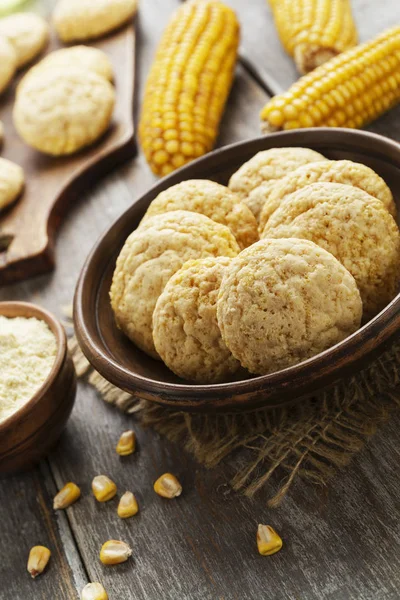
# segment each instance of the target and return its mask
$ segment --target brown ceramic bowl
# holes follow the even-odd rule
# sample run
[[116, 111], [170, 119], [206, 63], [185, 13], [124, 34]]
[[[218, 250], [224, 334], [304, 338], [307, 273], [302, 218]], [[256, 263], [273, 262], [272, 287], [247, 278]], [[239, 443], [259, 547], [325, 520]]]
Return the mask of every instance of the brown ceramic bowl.
[[47, 311], [32, 304], [20, 302], [0, 302], [0, 315], [8, 317], [33, 317], [45, 321], [56, 338], [57, 346], [57, 352], [54, 364], [49, 375], [42, 386], [31, 399], [16, 412], [0, 423], [0, 474], [8, 473], [28, 468], [40, 460], [58, 439], [66, 424], [74, 403], [76, 392], [76, 377], [72, 359], [68, 351], [66, 334], [63, 328], [56, 318]]
[[350, 337], [326, 351], [302, 363], [275, 373], [227, 383], [208, 385], [190, 384], [178, 378], [161, 363], [150, 358], [134, 346], [115, 326], [108, 295], [116, 259], [126, 238], [137, 226], [150, 203], [161, 191], [181, 181], [192, 178], [208, 178], [226, 184], [231, 174], [258, 151], [274, 147], [301, 146], [312, 148], [333, 159], [350, 159], [370, 166], [383, 177], [391, 188], [396, 199], [400, 201], [400, 146], [391, 140], [363, 131], [327, 128], [320, 128], [279, 133], [232, 145], [209, 154], [163, 179], [136, 201], [111, 227], [93, 249], [85, 264], [76, 290], [74, 315], [77, 335], [82, 348], [89, 361], [104, 377], [117, 386], [141, 398], [184, 410], [211, 411], [251, 410], [260, 407], [274, 407], [297, 401], [364, 367], [387, 346], [398, 333], [400, 324], [400, 299], [399, 295], [378, 315]]

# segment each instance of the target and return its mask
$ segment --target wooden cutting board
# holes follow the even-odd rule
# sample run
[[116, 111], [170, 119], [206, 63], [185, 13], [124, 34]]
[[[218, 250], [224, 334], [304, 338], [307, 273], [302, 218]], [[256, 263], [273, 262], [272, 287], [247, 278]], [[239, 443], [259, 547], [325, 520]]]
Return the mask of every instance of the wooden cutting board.
[[[0, 151], [0, 155], [19, 164], [25, 170], [26, 188], [20, 200], [8, 210], [0, 214], [0, 286], [47, 272], [55, 268], [54, 257], [55, 235], [66, 211], [72, 203], [79, 201], [82, 190], [120, 163], [135, 155], [133, 111], [135, 55], [135, 26], [131, 23], [118, 31], [92, 44], [107, 53], [113, 63], [117, 98], [111, 127], [102, 139], [93, 146], [70, 157], [55, 158], [44, 155], [27, 146], [18, 136], [13, 125], [12, 114], [16, 85], [26, 70], [21, 72], [8, 91], [0, 97], [0, 119], [3, 123], [5, 131], [4, 143]], [[46, 53], [63, 47], [53, 33]]]

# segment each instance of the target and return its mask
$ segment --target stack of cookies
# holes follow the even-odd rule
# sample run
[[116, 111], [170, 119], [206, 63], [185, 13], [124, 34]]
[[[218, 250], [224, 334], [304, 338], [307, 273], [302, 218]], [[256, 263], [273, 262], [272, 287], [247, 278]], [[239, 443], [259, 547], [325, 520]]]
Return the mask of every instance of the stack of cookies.
[[257, 154], [232, 175], [228, 187], [206, 180], [185, 181], [164, 191], [152, 202], [139, 227], [128, 238], [118, 258], [110, 294], [117, 325], [136, 345], [154, 358], [161, 359], [178, 377], [198, 383], [212, 383], [232, 380], [245, 369], [252, 374], [268, 374], [301, 362], [331, 347], [356, 331], [362, 322], [372, 318], [394, 298], [400, 284], [400, 234], [395, 220], [396, 208], [390, 189], [379, 175], [367, 166], [345, 160], [333, 161], [312, 150], [304, 148], [275, 148]]

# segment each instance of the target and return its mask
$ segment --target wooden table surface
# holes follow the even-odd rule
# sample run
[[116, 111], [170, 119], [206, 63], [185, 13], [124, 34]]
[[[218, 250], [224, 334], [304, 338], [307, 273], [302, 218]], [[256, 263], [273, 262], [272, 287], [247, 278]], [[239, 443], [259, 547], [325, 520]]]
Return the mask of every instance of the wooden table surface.
[[[400, 415], [384, 426], [346, 470], [338, 475], [327, 490], [315, 490], [298, 481], [282, 507], [270, 511], [262, 494], [252, 502], [233, 493], [227, 484], [228, 474], [223, 466], [207, 472], [176, 446], [135, 424], [140, 450], [134, 455], [121, 460], [113, 450], [120, 433], [131, 426], [133, 420], [104, 403], [89, 386], [81, 382], [69, 426], [51, 455], [36, 470], [0, 481], [0, 600], [74, 600], [88, 581], [102, 581], [112, 600], [398, 600], [400, 596], [400, 540], [399, 507]], [[61, 316], [60, 306], [71, 302], [77, 277], [88, 252], [101, 233], [155, 180], [140, 153], [136, 159], [108, 176], [81, 197], [72, 209], [60, 233], [57, 248], [57, 270], [52, 274], [0, 290], [0, 300], [25, 300], [35, 302]], [[218, 146], [259, 135], [259, 111], [268, 97], [268, 74], [273, 76], [275, 87], [285, 88], [297, 77], [292, 62], [281, 49], [266, 0], [227, 0], [237, 11], [242, 23], [242, 54], [247, 60], [238, 66], [237, 75], [221, 130]], [[145, 78], [161, 33], [178, 0], [142, 0], [138, 21], [138, 99], [142, 96]], [[389, 0], [353, 0], [354, 12], [362, 41], [400, 20], [400, 3]], [[124, 522], [116, 517], [116, 499], [103, 506], [95, 502], [90, 492], [91, 478], [105, 472], [117, 482], [120, 490], [130, 489], [136, 492], [141, 509], [140, 515]], [[133, 559], [119, 567], [104, 568], [97, 557], [102, 543], [110, 538], [126, 540], [133, 547]], [[254, 543], [257, 522], [270, 523], [282, 534], [284, 550], [272, 557], [259, 557]], [[25, 570], [29, 547], [41, 543], [52, 549], [51, 564], [45, 574], [33, 582]], [[152, 482], [164, 471], [174, 472], [183, 483], [184, 492], [178, 500], [167, 502], [153, 494]], [[72, 480], [82, 486], [83, 498], [66, 512], [53, 513], [51, 502], [57, 488]], [[369, 128], [400, 141], [400, 108], [394, 109]]]

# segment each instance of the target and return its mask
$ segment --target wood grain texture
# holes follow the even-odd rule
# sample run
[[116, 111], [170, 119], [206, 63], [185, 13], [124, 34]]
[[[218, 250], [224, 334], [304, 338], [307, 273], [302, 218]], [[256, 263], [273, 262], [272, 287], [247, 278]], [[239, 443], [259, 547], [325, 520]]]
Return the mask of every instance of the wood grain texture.
[[[101, 401], [90, 387], [81, 383], [75, 408], [67, 429], [50, 461], [58, 487], [71, 478], [82, 484], [84, 497], [64, 513], [50, 514], [56, 536], [61, 542], [75, 577], [70, 574], [69, 581], [76, 591], [75, 597], [60, 577], [60, 563], [54, 562], [46, 577], [33, 583], [25, 572], [25, 535], [29, 545], [41, 540], [46, 528], [37, 508], [34, 475], [12, 478], [12, 485], [0, 481], [1, 516], [6, 515], [0, 530], [0, 570], [0, 581], [13, 579], [12, 594], [0, 584], [0, 600], [33, 598], [40, 600], [74, 600], [85, 581], [85, 567], [91, 579], [101, 578], [112, 600], [288, 600], [398, 600], [400, 584], [400, 534], [398, 524], [400, 417], [396, 418], [379, 433], [347, 470], [337, 477], [329, 489], [317, 491], [298, 482], [286, 503], [276, 511], [268, 510], [263, 496], [251, 501], [234, 495], [228, 487], [229, 469], [223, 465], [215, 471], [206, 471], [195, 463], [177, 447], [135, 425], [139, 443], [138, 454], [121, 460], [113, 451], [121, 430], [132, 426], [132, 420]], [[134, 162], [121, 168], [88, 191], [71, 211], [60, 233], [57, 245], [57, 272], [0, 290], [1, 299], [24, 299], [38, 302], [60, 315], [60, 306], [70, 302], [77, 277], [87, 253], [100, 234], [140, 195], [155, 181], [141, 154]], [[258, 111], [268, 97], [248, 76], [245, 70], [238, 68], [238, 75], [221, 130], [219, 145], [259, 134]], [[141, 3], [138, 34], [140, 91], [160, 33], [175, 3], [171, 0], [148, 0]], [[90, 495], [90, 478], [99, 472], [108, 473], [119, 485], [120, 492], [131, 489], [137, 493], [141, 510], [139, 517], [121, 523], [116, 515], [116, 500], [100, 507]], [[132, 544], [134, 555], [131, 563], [106, 570], [97, 559], [100, 545], [107, 537], [119, 536]], [[257, 522], [271, 523], [282, 535], [285, 543], [282, 552], [272, 557], [260, 557], [256, 552], [255, 534]], [[154, 478], [166, 469], [181, 477], [184, 487], [182, 498], [169, 502], [155, 496], [151, 488]], [[269, 61], [276, 75], [282, 70], [277, 46], [269, 46], [265, 31], [256, 21], [255, 45], [269, 50]], [[45, 505], [51, 506], [53, 479], [45, 470], [37, 477], [41, 487], [45, 486]], [[242, 20], [255, 4], [265, 6], [264, 0], [253, 0], [239, 5]], [[400, 136], [400, 123], [388, 115], [388, 127], [393, 137]], [[365, 14], [376, 16], [376, 1], [363, 1]], [[387, 1], [385, 13], [393, 14], [397, 4]], [[249, 38], [242, 43], [248, 54], [252, 30], [248, 25]], [[8, 561], [10, 542], [18, 546]], [[36, 508], [33, 513], [26, 508], [26, 500]], [[78, 544], [82, 564], [74, 545]]]

